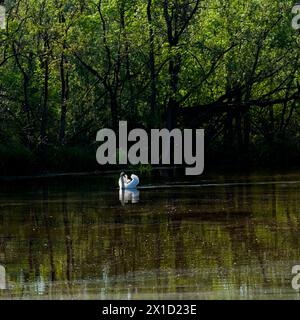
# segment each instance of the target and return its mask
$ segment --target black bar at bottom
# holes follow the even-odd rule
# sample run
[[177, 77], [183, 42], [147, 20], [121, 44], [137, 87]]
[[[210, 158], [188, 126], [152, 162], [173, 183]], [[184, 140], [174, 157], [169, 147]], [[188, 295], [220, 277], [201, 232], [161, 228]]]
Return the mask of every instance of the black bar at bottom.
[[242, 319], [245, 317], [251, 317], [260, 318], [265, 317], [268, 319], [272, 316], [284, 316], [285, 319], [290, 312], [297, 312], [300, 306], [299, 301], [0, 301], [0, 309], [2, 315], [7, 315], [7, 319], [14, 319], [17, 315], [27, 319], [62, 319], [62, 317], [88, 320], [105, 319], [137, 319], [141, 318], [150, 319], [157, 317], [175, 319], [179, 318], [205, 319], [219, 317], [230, 317], [230, 319]]

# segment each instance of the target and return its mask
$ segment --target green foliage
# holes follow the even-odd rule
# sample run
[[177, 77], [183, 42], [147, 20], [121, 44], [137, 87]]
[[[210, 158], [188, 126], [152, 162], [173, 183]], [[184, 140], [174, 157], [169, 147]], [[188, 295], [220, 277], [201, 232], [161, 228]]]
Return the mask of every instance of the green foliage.
[[[94, 1], [65, 0], [55, 1], [24, 0], [20, 1], [6, 1], [8, 28], [0, 31], [0, 139], [11, 137], [37, 158], [39, 166], [31, 169], [50, 169], [52, 163], [60, 164], [59, 157], [66, 158], [66, 163], [73, 157], [77, 159], [76, 170], [94, 169], [95, 164], [89, 161], [77, 160], [85, 158], [81, 151], [82, 145], [91, 150], [98, 129], [105, 127], [115, 128], [119, 120], [128, 120], [130, 127], [157, 128], [167, 126], [166, 112], [178, 108], [178, 112], [172, 113], [173, 123], [179, 126], [205, 128], [209, 139], [207, 153], [216, 154], [216, 150], [224, 150], [223, 157], [233, 153], [237, 159], [248, 158], [262, 160], [265, 156], [272, 157], [264, 149], [283, 148], [285, 144], [290, 145], [292, 150], [298, 150], [295, 134], [299, 128], [299, 37], [291, 27], [293, 1], [267, 0], [263, 1], [215, 0], [192, 2], [170, 0], [166, 11], [163, 1], [150, 0]], [[275, 146], [274, 141], [279, 136], [284, 137], [285, 142]], [[2, 168], [9, 166], [9, 160], [2, 159]], [[61, 163], [62, 168], [67, 168], [66, 164]], [[45, 163], [45, 155], [50, 158]]]
[[150, 175], [153, 169], [152, 165], [150, 164], [141, 164], [137, 165], [130, 165], [129, 168], [130, 171], [137, 172], [142, 175], [144, 176], [146, 175]]

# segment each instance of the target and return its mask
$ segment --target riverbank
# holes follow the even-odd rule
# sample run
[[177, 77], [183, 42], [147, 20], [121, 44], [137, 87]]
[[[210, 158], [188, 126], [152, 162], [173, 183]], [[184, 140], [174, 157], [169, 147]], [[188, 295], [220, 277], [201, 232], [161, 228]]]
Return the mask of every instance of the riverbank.
[[[262, 167], [258, 168], [247, 168], [239, 167], [234, 168], [229, 166], [225, 167], [217, 166], [218, 167], [206, 169], [201, 176], [185, 176], [184, 173], [184, 167], [153, 167], [146, 172], [141, 172], [138, 167], [134, 168], [126, 168], [126, 172], [135, 172], [143, 176], [148, 177], [152, 176], [154, 177], [163, 176], [167, 174], [169, 177], [184, 176], [186, 177], [186, 180], [193, 180], [213, 175], [232, 175], [241, 177], [246, 175], [261, 174], [273, 176], [273, 175], [290, 174], [291, 172], [300, 173], [300, 167], [280, 168], [273, 167], [267, 169]], [[0, 176], [0, 182], [12, 182], [36, 180], [49, 180], [59, 178], [69, 178], [92, 177], [99, 177], [113, 175], [117, 175], [125, 168], [118, 168], [113, 170], [108, 170], [88, 172], [66, 172], [62, 173], [58, 172], [27, 175], [5, 176]]]

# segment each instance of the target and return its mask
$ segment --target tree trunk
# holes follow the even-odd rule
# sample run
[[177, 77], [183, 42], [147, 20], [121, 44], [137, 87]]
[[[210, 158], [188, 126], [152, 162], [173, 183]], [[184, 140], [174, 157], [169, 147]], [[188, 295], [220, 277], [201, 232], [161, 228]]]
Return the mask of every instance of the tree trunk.
[[123, 30], [124, 44], [125, 66], [125, 84], [128, 84], [129, 98], [129, 109], [128, 120], [135, 120], [136, 111], [135, 102], [134, 91], [130, 70], [130, 59], [129, 54], [130, 50], [129, 47], [129, 43], [126, 31], [125, 12], [126, 8], [125, 7], [125, 1], [122, 1], [120, 8], [120, 19], [121, 29]]
[[[182, 56], [178, 55], [176, 57], [172, 58], [170, 62], [169, 63], [169, 72], [170, 82], [171, 92], [171, 96], [169, 99], [167, 107], [167, 127], [170, 131], [171, 130], [175, 128], [177, 123], [177, 115], [179, 106], [179, 102], [177, 101], [176, 97], [178, 90], [179, 74], [181, 66], [181, 57]], [[177, 44], [176, 42], [175, 47]]]
[[26, 116], [27, 121], [27, 125], [30, 125], [30, 111], [29, 92], [28, 94], [29, 90], [30, 79], [27, 73], [21, 64], [18, 54], [16, 50], [15, 44], [12, 45], [13, 52], [15, 59], [16, 63], [22, 74], [23, 78], [23, 83], [24, 103], [24, 109]]
[[62, 54], [60, 66], [61, 86], [61, 110], [60, 125], [59, 140], [59, 144], [64, 146], [65, 140], [66, 122], [67, 106], [69, 95], [69, 76], [68, 72], [65, 72], [65, 59], [64, 54]]
[[248, 106], [244, 114], [244, 149], [245, 159], [248, 159], [249, 149], [250, 143], [251, 125], [251, 120], [250, 109]]
[[151, 115], [152, 113], [152, 121], [151, 125], [156, 124], [157, 124], [158, 116], [158, 112], [156, 104], [157, 102], [157, 80], [155, 66], [155, 49], [154, 45], [155, 39], [154, 31], [152, 25], [152, 0], [148, 0], [147, 11], [147, 15], [149, 26], [149, 64], [150, 68], [151, 84], [150, 105]]
[[114, 131], [117, 132], [118, 132], [118, 104], [117, 100], [116, 95], [113, 91], [111, 91], [110, 98], [111, 109], [112, 121], [112, 126]]
[[49, 58], [45, 57], [44, 62], [44, 92], [42, 109], [41, 126], [40, 137], [41, 135], [41, 145], [44, 147], [46, 144], [47, 134], [48, 114], [48, 108], [49, 80], [49, 64], [48, 59]]

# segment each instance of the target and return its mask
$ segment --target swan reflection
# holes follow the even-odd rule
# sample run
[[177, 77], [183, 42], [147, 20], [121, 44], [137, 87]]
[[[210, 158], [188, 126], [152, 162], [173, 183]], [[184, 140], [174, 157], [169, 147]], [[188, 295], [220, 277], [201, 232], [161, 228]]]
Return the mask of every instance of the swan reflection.
[[0, 265], [0, 290], [5, 290], [6, 288], [6, 271], [4, 266]]
[[123, 206], [124, 205], [130, 203], [135, 204], [139, 202], [139, 198], [140, 192], [136, 189], [132, 189], [128, 190], [120, 190], [119, 193], [119, 198]]

